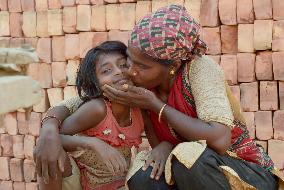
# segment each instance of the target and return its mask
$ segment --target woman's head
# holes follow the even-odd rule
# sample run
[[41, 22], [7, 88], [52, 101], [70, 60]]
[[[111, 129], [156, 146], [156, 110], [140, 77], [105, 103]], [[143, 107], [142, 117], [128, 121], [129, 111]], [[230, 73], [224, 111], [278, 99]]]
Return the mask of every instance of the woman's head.
[[[165, 69], [162, 73], [163, 67], [157, 68], [160, 72], [155, 73], [160, 75], [161, 73], [169, 74], [173, 67], [175, 72], [183, 61], [189, 62], [197, 56], [201, 56], [206, 52], [207, 48], [206, 44], [199, 39], [199, 32], [200, 26], [186, 11], [184, 7], [177, 5], [171, 5], [159, 9], [154, 13], [144, 16], [132, 31], [128, 49], [129, 59], [134, 62], [133, 66], [130, 69], [132, 73], [138, 73], [132, 78], [138, 85], [146, 87], [146, 83], [149, 77], [154, 77], [153, 75], [149, 76], [142, 76], [138, 66], [135, 71], [135, 62], [137, 57], [142, 57], [137, 55], [139, 54], [144, 55], [145, 59], [152, 59], [154, 69], [157, 64], [163, 65]], [[145, 63], [143, 60], [144, 63], [149, 65], [150, 62]], [[142, 81], [138, 80], [142, 79]]]
[[117, 84], [129, 84], [131, 83], [129, 79], [125, 73], [129, 67], [126, 60], [126, 46], [122, 42], [116, 41], [107, 41], [94, 48], [90, 49], [87, 53], [85, 57], [82, 61], [79, 67], [76, 80], [76, 84], [79, 96], [84, 100], [88, 100], [93, 98], [97, 98], [102, 94], [101, 87], [106, 84], [110, 85]]

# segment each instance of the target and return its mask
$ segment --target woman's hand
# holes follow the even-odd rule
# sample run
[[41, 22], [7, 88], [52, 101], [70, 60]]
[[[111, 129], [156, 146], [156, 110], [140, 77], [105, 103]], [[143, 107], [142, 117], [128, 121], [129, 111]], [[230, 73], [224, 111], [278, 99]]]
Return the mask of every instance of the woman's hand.
[[95, 151], [96, 151], [100, 158], [106, 165], [109, 170], [109, 171], [113, 173], [113, 175], [122, 173], [121, 174], [126, 172], [128, 168], [127, 169], [127, 164], [125, 159], [121, 153], [116, 149], [105, 142], [99, 139], [95, 138], [91, 142], [87, 143], [89, 144], [89, 148]]
[[160, 105], [156, 105], [159, 103], [162, 104], [160, 100], [158, 99], [154, 93], [144, 88], [130, 85], [123, 85], [122, 87], [116, 86], [115, 87], [107, 85], [104, 85], [102, 88], [104, 92], [104, 96], [108, 98], [111, 101], [134, 107], [138, 107], [140, 108], [153, 110], [157, 107], [160, 107]]
[[[173, 145], [168, 142], [164, 141], [162, 142], [150, 151], [150, 154], [147, 159], [145, 164], [142, 169], [145, 171], [151, 164], [153, 167], [150, 177], [153, 179], [159, 180], [160, 177], [165, 168], [165, 164], [167, 159], [171, 152], [173, 147]], [[153, 162], [153, 166], [152, 164]]]

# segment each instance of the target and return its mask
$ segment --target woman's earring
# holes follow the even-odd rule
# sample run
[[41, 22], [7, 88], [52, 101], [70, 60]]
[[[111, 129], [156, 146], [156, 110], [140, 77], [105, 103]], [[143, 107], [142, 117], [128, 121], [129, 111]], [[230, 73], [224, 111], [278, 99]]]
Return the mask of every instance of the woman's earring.
[[137, 72], [133, 72], [133, 76], [137, 76]]
[[171, 69], [170, 71], [170, 75], [174, 75], [175, 73], [174, 69]]

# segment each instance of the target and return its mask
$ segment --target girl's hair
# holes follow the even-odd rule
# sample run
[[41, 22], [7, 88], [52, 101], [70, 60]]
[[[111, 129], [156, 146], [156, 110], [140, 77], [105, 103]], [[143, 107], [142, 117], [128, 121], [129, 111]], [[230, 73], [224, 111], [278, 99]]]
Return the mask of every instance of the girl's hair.
[[76, 85], [78, 93], [80, 97], [83, 101], [87, 101], [94, 98], [98, 98], [101, 94], [101, 90], [98, 81], [96, 74], [96, 63], [101, 55], [110, 54], [120, 54], [126, 57], [127, 57], [126, 52], [127, 48], [125, 44], [119, 41], [106, 41], [98, 46], [89, 50], [86, 55], [85, 57], [80, 64], [77, 72]]

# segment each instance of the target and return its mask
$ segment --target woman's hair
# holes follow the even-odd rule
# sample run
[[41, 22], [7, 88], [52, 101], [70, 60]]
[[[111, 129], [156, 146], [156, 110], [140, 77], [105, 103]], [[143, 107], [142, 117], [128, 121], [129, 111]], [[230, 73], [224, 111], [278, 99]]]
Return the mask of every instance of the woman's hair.
[[96, 63], [99, 59], [101, 55], [110, 54], [120, 54], [126, 57], [127, 57], [126, 52], [127, 48], [125, 44], [119, 41], [107, 41], [93, 48], [88, 51], [85, 57], [80, 64], [77, 72], [76, 85], [78, 93], [80, 97], [83, 101], [87, 101], [94, 98], [98, 98], [101, 94], [101, 91], [96, 74]]

